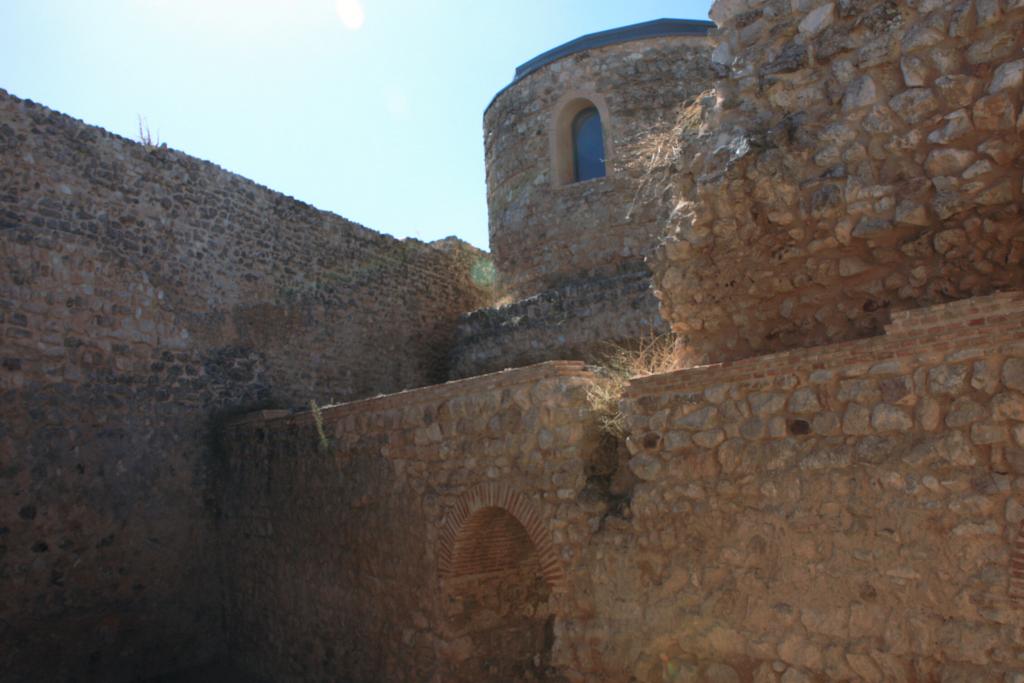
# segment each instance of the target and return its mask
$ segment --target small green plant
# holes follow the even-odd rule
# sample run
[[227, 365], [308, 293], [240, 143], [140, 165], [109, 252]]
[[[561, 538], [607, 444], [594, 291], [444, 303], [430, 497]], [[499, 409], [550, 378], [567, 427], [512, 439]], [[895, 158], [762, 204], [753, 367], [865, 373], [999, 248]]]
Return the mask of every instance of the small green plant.
[[601, 431], [616, 439], [621, 440], [627, 436], [626, 420], [619, 407], [619, 403], [631, 378], [668, 372], [677, 369], [676, 335], [672, 333], [642, 337], [636, 344], [629, 346], [614, 346], [599, 363], [598, 379], [588, 388], [587, 399], [591, 409], [595, 412]]
[[329, 450], [329, 441], [324, 430], [322, 411], [315, 401], [311, 399], [309, 403], [318, 437], [318, 448], [321, 452], [325, 452]]

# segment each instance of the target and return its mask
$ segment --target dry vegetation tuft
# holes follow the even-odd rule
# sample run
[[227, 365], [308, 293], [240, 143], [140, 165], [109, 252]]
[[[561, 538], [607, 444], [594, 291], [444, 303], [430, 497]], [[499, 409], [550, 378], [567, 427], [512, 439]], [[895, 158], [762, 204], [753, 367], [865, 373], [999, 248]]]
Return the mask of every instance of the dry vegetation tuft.
[[677, 338], [675, 334], [670, 333], [642, 338], [635, 346], [625, 347], [615, 346], [599, 364], [599, 379], [590, 386], [587, 395], [588, 403], [597, 416], [598, 422], [603, 432], [617, 439], [624, 439], [627, 434], [627, 425], [619, 404], [630, 378], [664, 373], [677, 369], [676, 344]]

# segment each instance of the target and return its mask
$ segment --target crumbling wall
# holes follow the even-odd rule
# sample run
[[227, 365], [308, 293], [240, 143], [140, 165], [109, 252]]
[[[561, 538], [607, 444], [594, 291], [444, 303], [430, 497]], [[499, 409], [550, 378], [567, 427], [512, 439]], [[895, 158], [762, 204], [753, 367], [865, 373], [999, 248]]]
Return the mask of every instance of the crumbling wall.
[[909, 1], [879, 0], [799, 1], [723, 0], [713, 5], [712, 16], [720, 26], [712, 59], [717, 73], [717, 104], [702, 111], [703, 131], [688, 138], [674, 182], [677, 203], [669, 226], [670, 236], [651, 261], [665, 319], [688, 338], [688, 361], [721, 360], [878, 334], [891, 312], [1024, 285], [1021, 205], [1024, 133], [1024, 5], [1019, 0]]
[[10, 680], [123, 680], [149, 676], [207, 658], [223, 647], [218, 572], [210, 547], [216, 510], [214, 426], [225, 411], [353, 397], [430, 383], [446, 376], [445, 359], [457, 315], [487, 302], [468, 274], [479, 252], [454, 240], [431, 245], [385, 237], [178, 152], [144, 147], [0, 91], [0, 642], [0, 668]]
[[452, 377], [458, 378], [555, 359], [578, 359], [590, 362], [602, 362], [618, 348], [627, 347], [638, 339], [650, 339], [669, 330], [658, 311], [658, 303], [651, 288], [649, 271], [641, 265], [623, 268], [614, 274], [577, 279], [541, 293], [500, 307], [480, 309], [464, 316], [458, 321], [450, 365]]
[[[679, 105], [703, 92], [710, 80], [707, 39], [701, 36], [674, 36], [631, 41], [568, 55], [520, 79], [498, 94], [484, 116], [490, 244], [503, 283], [511, 293], [525, 298], [580, 276], [614, 272], [622, 263], [641, 262], [662, 234], [667, 213], [658, 198], [662, 190]], [[606, 102], [609, 116], [603, 119], [607, 176], [592, 180], [559, 185], [552, 180], [552, 126], [558, 105], [573, 95], [585, 97], [596, 95]]]
[[633, 472], [641, 479], [632, 496], [632, 535], [622, 534], [628, 557], [593, 548], [585, 560], [600, 618], [579, 640], [607, 637], [605, 654], [590, 661], [596, 672], [624, 662], [623, 675], [654, 683], [689, 674], [703, 680], [800, 681], [850, 680], [903, 681], [1016, 680], [1024, 671], [1019, 655], [1024, 631], [1018, 552], [1024, 507], [1024, 293], [969, 300], [895, 315], [884, 337], [793, 351], [634, 380], [627, 397]]
[[[346, 404], [293, 416], [255, 415], [232, 424], [225, 433], [228, 461], [221, 542], [227, 580], [225, 615], [233, 657], [250, 671], [276, 681], [337, 680], [375, 682], [548, 680], [545, 673], [562, 658], [562, 629], [573, 588], [566, 578], [577, 571], [585, 542], [607, 508], [590, 489], [595, 433], [586, 406], [586, 389], [592, 377], [579, 362], [553, 362]], [[510, 544], [532, 549], [516, 571], [526, 571], [525, 584], [491, 566]], [[489, 524], [486, 515], [504, 518], [507, 524]], [[521, 637], [533, 627], [533, 639]]]

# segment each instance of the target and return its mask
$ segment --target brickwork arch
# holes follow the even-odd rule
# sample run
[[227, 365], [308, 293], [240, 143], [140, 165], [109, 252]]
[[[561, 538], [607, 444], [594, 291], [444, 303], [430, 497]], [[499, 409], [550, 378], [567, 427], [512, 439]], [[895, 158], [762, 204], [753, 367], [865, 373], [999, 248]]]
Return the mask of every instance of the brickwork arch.
[[1010, 561], [1008, 585], [1008, 596], [1012, 604], [1018, 607], [1024, 607], [1024, 520], [1022, 520], [1015, 536], [1013, 545], [1010, 549]]
[[[478, 533], [498, 533], [507, 552], [520, 553], [524, 542], [527, 538], [537, 553], [543, 578], [554, 591], [564, 590], [565, 574], [541, 515], [533, 504], [520, 493], [502, 483], [486, 483], [478, 486], [462, 494], [441, 529], [438, 556], [438, 569], [441, 580], [457, 576], [465, 571], [465, 564], [473, 559], [473, 547], [479, 543]], [[504, 515], [495, 510], [511, 516], [524, 529], [526, 539], [520, 537], [517, 528], [503, 520]], [[490, 568], [485, 560], [482, 570]]]

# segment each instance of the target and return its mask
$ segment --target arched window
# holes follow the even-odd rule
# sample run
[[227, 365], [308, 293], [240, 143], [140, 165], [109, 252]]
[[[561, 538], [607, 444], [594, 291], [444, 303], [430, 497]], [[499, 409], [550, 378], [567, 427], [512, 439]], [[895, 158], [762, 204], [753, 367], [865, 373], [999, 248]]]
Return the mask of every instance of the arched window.
[[599, 113], [596, 107], [591, 106], [578, 112], [573, 119], [571, 129], [573, 149], [573, 180], [577, 182], [605, 176], [605, 157], [602, 127]]
[[609, 163], [614, 157], [612, 127], [608, 107], [603, 97], [593, 92], [572, 91], [563, 95], [554, 105], [550, 128], [552, 171], [551, 175], [553, 187], [562, 187], [578, 182], [607, 177], [609, 170]]

